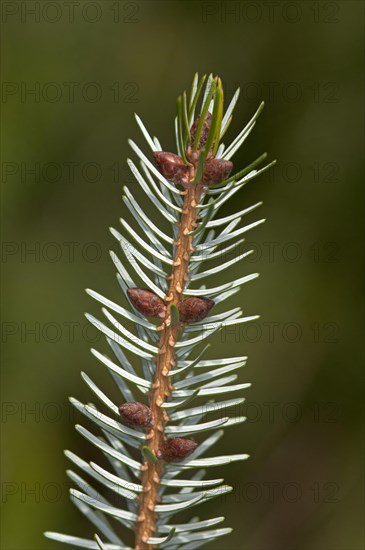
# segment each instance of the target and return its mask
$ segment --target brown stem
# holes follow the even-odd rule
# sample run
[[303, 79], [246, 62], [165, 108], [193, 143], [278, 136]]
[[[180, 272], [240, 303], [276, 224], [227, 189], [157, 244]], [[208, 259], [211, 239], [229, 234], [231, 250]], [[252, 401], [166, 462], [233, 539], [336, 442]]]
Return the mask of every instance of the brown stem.
[[[181, 330], [180, 326], [170, 324], [170, 310], [172, 304], [177, 305], [181, 298], [188, 276], [190, 255], [193, 250], [192, 237], [189, 233], [197, 227], [197, 211], [196, 207], [201, 193], [201, 185], [192, 185], [184, 192], [185, 196], [176, 245], [172, 271], [169, 277], [170, 283], [166, 299], [168, 305], [166, 315], [161, 327], [161, 333], [156, 360], [156, 371], [149, 400], [149, 405], [152, 411], [154, 422], [153, 426], [146, 435], [148, 448], [156, 455], [159, 448], [166, 438], [164, 431], [166, 423], [169, 419], [166, 412], [161, 406], [167, 398], [171, 395], [172, 387], [169, 371], [175, 366], [175, 344]], [[147, 544], [147, 540], [155, 534], [157, 515], [155, 511], [155, 507], [159, 499], [158, 495], [161, 477], [163, 470], [163, 464], [160, 459], [154, 464], [146, 460], [141, 468], [142, 474], [141, 482], [143, 489], [140, 498], [139, 512], [137, 519], [135, 550], [151, 550], [156, 547]]]

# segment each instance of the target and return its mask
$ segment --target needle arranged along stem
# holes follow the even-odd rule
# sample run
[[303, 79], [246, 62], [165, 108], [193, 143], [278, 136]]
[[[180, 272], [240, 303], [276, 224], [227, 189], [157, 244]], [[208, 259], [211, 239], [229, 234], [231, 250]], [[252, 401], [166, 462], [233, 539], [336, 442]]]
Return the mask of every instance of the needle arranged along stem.
[[[70, 469], [68, 474], [78, 489], [71, 489], [72, 500], [98, 531], [91, 540], [52, 531], [44, 533], [49, 539], [84, 548], [128, 548], [108, 520], [111, 516], [135, 532], [134, 550], [154, 550], [158, 547], [196, 548], [229, 534], [232, 528], [214, 528], [224, 517], [170, 524], [172, 513], [189, 509], [196, 504], [229, 492], [234, 489], [219, 479], [205, 479], [205, 467], [217, 467], [249, 458], [246, 453], [203, 456], [221, 438], [223, 428], [245, 422], [245, 416], [221, 416], [228, 408], [243, 402], [243, 398], [224, 400], [224, 394], [249, 388], [250, 383], [234, 383], [239, 376], [235, 371], [246, 364], [246, 356], [201, 359], [208, 346], [196, 354], [192, 352], [213, 334], [227, 327], [234, 327], [255, 320], [258, 316], [243, 316], [240, 307], [209, 314], [211, 310], [235, 294], [243, 284], [258, 277], [256, 273], [243, 276], [238, 266], [229, 281], [221, 281], [209, 286], [210, 277], [224, 272], [253, 251], [237, 252], [244, 233], [265, 220], [261, 220], [237, 227], [242, 218], [262, 203], [216, 218], [220, 208], [244, 186], [275, 163], [259, 167], [267, 154], [262, 155], [234, 175], [232, 158], [251, 132], [262, 109], [263, 103], [237, 137], [226, 147], [221, 141], [229, 126], [240, 94], [237, 89], [224, 114], [224, 92], [219, 76], [195, 74], [190, 94], [184, 93], [178, 98], [175, 122], [176, 153], [164, 150], [157, 138], [152, 137], [138, 115], [136, 120], [153, 155], [153, 162], [132, 140], [128, 141], [140, 161], [141, 171], [131, 159], [128, 164], [146, 202], [146, 209], [128, 188], [124, 188], [123, 200], [133, 219], [134, 226], [121, 219], [126, 236], [111, 227], [111, 232], [119, 241], [128, 265], [111, 253], [123, 295], [128, 301], [128, 309], [89, 288], [87, 292], [100, 303], [110, 326], [92, 315], [86, 314], [87, 319], [105, 336], [116, 361], [94, 349], [92, 353], [109, 372], [120, 390], [120, 400], [117, 404], [83, 372], [82, 377], [100, 403], [113, 417], [98, 411], [97, 407], [71, 398], [73, 405], [102, 431], [102, 438], [77, 424], [76, 429], [112, 463], [113, 473], [68, 451], [66, 455], [76, 467], [127, 500], [127, 509], [116, 506]], [[149, 200], [161, 219], [173, 225], [173, 235], [165, 234], [158, 222], [149, 221]], [[206, 404], [182, 410], [194, 396], [212, 396]], [[217, 430], [199, 442], [190, 437], [210, 430]], [[184, 470], [196, 469], [196, 474], [176, 478]], [[203, 418], [209, 411], [220, 416], [208, 422]], [[143, 395], [143, 403], [135, 400], [134, 388]], [[135, 325], [135, 332], [128, 329], [126, 323]], [[142, 457], [132, 458], [139, 449]], [[158, 319], [159, 324], [152, 323], [148, 318]], [[131, 474], [139, 481], [132, 482]]]
[[[201, 184], [190, 185], [183, 193], [185, 195], [178, 236], [175, 246], [175, 251], [172, 271], [169, 277], [170, 283], [166, 298], [167, 307], [166, 314], [161, 326], [161, 334], [158, 346], [158, 354], [156, 358], [156, 371], [149, 399], [149, 406], [152, 412], [154, 424], [146, 435], [147, 445], [155, 456], [165, 439], [165, 426], [169, 418], [166, 412], [161, 406], [171, 394], [172, 388], [169, 372], [176, 366], [175, 353], [175, 345], [181, 331], [180, 324], [172, 324], [171, 313], [171, 305], [177, 306], [181, 299], [188, 276], [190, 256], [193, 251], [191, 232], [197, 227], [197, 206], [201, 193]], [[147, 540], [155, 534], [157, 517], [155, 510], [159, 497], [160, 480], [163, 469], [163, 462], [159, 460], [154, 463], [145, 459], [142, 468], [142, 475], [141, 482], [143, 489], [140, 499], [139, 511], [137, 521], [135, 550], [152, 550], [154, 546], [147, 544]]]

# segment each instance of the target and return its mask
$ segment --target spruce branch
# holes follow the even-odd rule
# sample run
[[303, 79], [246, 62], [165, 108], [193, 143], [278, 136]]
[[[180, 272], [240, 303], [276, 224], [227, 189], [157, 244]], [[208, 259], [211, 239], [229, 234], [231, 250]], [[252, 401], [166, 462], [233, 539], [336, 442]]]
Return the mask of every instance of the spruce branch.
[[[114, 473], [66, 451], [67, 458], [84, 473], [124, 499], [126, 509], [114, 506], [73, 470], [67, 473], [79, 489], [71, 489], [71, 499], [97, 530], [92, 540], [50, 532], [44, 533], [49, 538], [84, 548], [115, 550], [127, 549], [113, 524], [135, 531], [135, 550], [162, 548], [191, 550], [230, 532], [230, 528], [215, 528], [224, 518], [216, 518], [200, 521], [194, 517], [187, 525], [170, 521], [174, 514], [232, 490], [219, 479], [205, 479], [205, 469], [247, 459], [248, 454], [203, 457], [222, 435], [222, 429], [218, 429], [199, 444], [190, 437], [218, 428], [224, 428], [243, 422], [245, 418], [224, 416], [212, 421], [204, 421], [204, 416], [213, 410], [222, 413], [230, 407], [241, 404], [244, 398], [224, 399], [224, 394], [247, 388], [250, 384], [231, 384], [237, 380], [236, 371], [246, 364], [245, 356], [214, 359], [205, 358], [209, 345], [192, 358], [195, 348], [223, 328], [251, 321], [258, 316], [243, 317], [240, 306], [221, 313], [215, 313], [214, 308], [237, 292], [242, 284], [256, 278], [256, 273], [213, 287], [195, 287], [195, 283], [222, 272], [248, 255], [250, 250], [206, 269], [212, 259], [220, 260], [243, 241], [242, 235], [265, 220], [236, 229], [243, 216], [257, 208], [259, 203], [224, 218], [216, 218], [220, 207], [247, 183], [269, 168], [273, 162], [260, 169], [266, 153], [232, 176], [232, 157], [251, 132], [264, 104], [227, 149], [221, 141], [230, 124], [239, 95], [238, 89], [224, 114], [224, 89], [220, 77], [199, 77], [195, 74], [189, 97], [185, 92], [178, 98], [175, 124], [177, 153], [163, 151], [157, 138], [152, 138], [138, 115], [136, 120], [152, 152], [153, 161], [131, 140], [130, 145], [139, 159], [139, 167], [130, 159], [128, 163], [137, 182], [160, 216], [171, 222], [172, 236], [168, 235], [149, 219], [129, 189], [124, 187], [123, 200], [136, 222], [136, 229], [122, 219], [123, 233], [111, 228], [137, 278], [145, 287], [140, 289], [116, 254], [111, 253], [122, 291], [129, 304], [127, 308], [90, 289], [86, 291], [100, 303], [108, 324], [87, 313], [87, 319], [103, 333], [117, 362], [93, 349], [92, 354], [108, 369], [121, 393], [124, 402], [116, 404], [83, 372], [82, 377], [108, 414], [104, 414], [93, 405], [84, 405], [72, 397], [73, 406], [101, 429], [102, 438], [77, 424], [76, 430], [106, 456]], [[204, 405], [187, 407], [195, 397], [213, 397]], [[135, 333], [128, 330], [116, 315], [135, 326]], [[141, 361], [141, 370], [129, 359], [133, 355]], [[133, 458], [136, 449], [140, 451], [140, 461]], [[224, 401], [214, 402], [221, 393]], [[187, 476], [191, 470], [197, 470], [193, 476]], [[200, 102], [200, 113], [195, 114]]]

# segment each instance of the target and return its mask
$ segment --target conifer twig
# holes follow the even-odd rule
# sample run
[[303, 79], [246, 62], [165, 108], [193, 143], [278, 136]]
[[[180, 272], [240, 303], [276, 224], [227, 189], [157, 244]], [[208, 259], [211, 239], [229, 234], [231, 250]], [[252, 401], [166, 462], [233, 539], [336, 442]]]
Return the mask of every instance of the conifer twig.
[[[240, 306], [223, 312], [210, 311], [237, 292], [244, 283], [256, 278], [258, 274], [249, 274], [215, 286], [209, 286], [209, 277], [226, 271], [233, 263], [243, 260], [251, 251], [247, 251], [225, 262], [224, 256], [242, 242], [242, 235], [265, 220], [237, 228], [242, 217], [258, 207], [261, 202], [223, 218], [217, 218], [220, 207], [252, 179], [269, 168], [273, 163], [259, 168], [266, 154], [232, 176], [232, 157], [250, 133], [262, 109], [263, 104], [236, 139], [226, 148], [221, 139], [226, 135], [239, 94], [238, 89], [224, 114], [223, 82], [217, 77], [195, 75], [189, 98], [185, 91], [178, 100], [175, 124], [177, 154], [163, 151], [157, 139], [150, 136], [141, 119], [136, 116], [136, 120], [153, 154], [153, 161], [132, 140], [130, 144], [140, 161], [140, 168], [130, 159], [128, 163], [138, 184], [160, 216], [172, 224], [172, 237], [151, 220], [127, 187], [123, 199], [136, 223], [134, 227], [122, 219], [123, 231], [111, 230], [119, 242], [128, 262], [121, 262], [115, 253], [111, 254], [122, 291], [130, 306], [125, 307], [92, 290], [86, 291], [102, 305], [108, 324], [87, 313], [87, 319], [103, 333], [114, 355], [115, 361], [93, 349], [93, 354], [112, 375], [124, 402], [116, 404], [83, 372], [82, 377], [107, 413], [71, 398], [72, 405], [101, 429], [102, 438], [77, 424], [77, 431], [104, 454], [110, 463], [112, 472], [92, 462], [88, 463], [67, 450], [65, 455], [80, 470], [123, 498], [124, 507], [116, 507], [78, 474], [69, 469], [68, 474], [79, 489], [71, 489], [71, 498], [77, 507], [98, 530], [90, 540], [53, 532], [44, 533], [48, 538], [83, 548], [111, 550], [129, 550], [113, 525], [118, 524], [135, 532], [134, 550], [162, 548], [192, 550], [231, 532], [231, 528], [215, 528], [224, 518], [214, 518], [182, 524], [171, 522], [172, 514], [233, 490], [219, 479], [205, 479], [205, 469], [247, 459], [248, 455], [204, 456], [222, 435], [221, 429], [243, 422], [245, 417], [224, 415], [228, 407], [242, 404], [243, 398], [225, 399], [224, 394], [246, 389], [249, 383], [236, 383], [236, 371], [246, 364], [246, 357], [206, 358], [207, 346], [192, 359], [190, 354], [210, 336], [224, 328], [255, 320], [257, 316], [243, 316]], [[217, 429], [200, 443], [190, 436]], [[197, 396], [209, 399], [205, 405], [194, 406], [190, 404]], [[219, 412], [218, 418], [206, 422], [203, 416], [212, 411]], [[140, 461], [133, 458], [135, 449], [140, 450]], [[125, 321], [136, 326], [133, 332], [127, 328]], [[135, 280], [143, 282], [143, 288], [137, 287]], [[204, 281], [204, 286], [196, 287], [198, 281]]]

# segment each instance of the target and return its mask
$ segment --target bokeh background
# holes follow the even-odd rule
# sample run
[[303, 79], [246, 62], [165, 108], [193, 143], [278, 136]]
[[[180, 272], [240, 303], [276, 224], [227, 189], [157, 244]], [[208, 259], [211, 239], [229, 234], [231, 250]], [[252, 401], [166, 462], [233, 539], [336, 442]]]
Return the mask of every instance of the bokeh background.
[[[225, 215], [261, 200], [265, 203], [246, 222], [265, 217], [268, 222], [246, 235], [246, 245], [256, 251], [250, 260], [231, 269], [230, 277], [260, 271], [260, 279], [248, 284], [230, 303], [243, 305], [245, 313], [262, 315], [257, 323], [215, 338], [211, 356], [248, 354], [248, 365], [240, 374], [240, 382], [253, 382], [241, 411], [248, 421], [238, 428], [229, 428], [216, 447], [217, 454], [249, 452], [251, 459], [214, 472], [235, 487], [229, 496], [211, 501], [199, 509], [200, 518], [223, 515], [235, 530], [230, 537], [210, 543], [207, 548], [253, 550], [359, 550], [364, 548], [363, 530], [362, 367], [362, 242], [363, 60], [363, 3], [359, 1], [226, 1], [80, 1], [2, 2], [3, 217], [2, 287], [2, 549], [7, 550], [56, 549], [62, 546], [42, 538], [45, 529], [89, 537], [93, 529], [68, 500], [67, 461], [62, 452], [65, 448], [101, 463], [100, 456], [72, 428], [81, 419], [67, 404], [69, 394], [85, 401], [91, 398], [79, 375], [83, 369], [117, 400], [112, 382], [88, 352], [90, 346], [106, 349], [84, 318], [83, 311], [100, 311], [83, 290], [88, 286], [117, 301], [121, 298], [108, 250], [118, 248], [107, 228], [127, 213], [121, 202], [122, 184], [136, 188], [124, 162], [132, 153], [126, 141], [130, 136], [146, 149], [132, 114], [138, 112], [151, 132], [159, 137], [165, 149], [174, 151], [173, 121], [176, 97], [190, 86], [194, 72], [219, 74], [223, 80], [228, 100], [239, 85], [242, 93], [227, 140], [234, 137], [264, 99], [267, 104], [253, 133], [233, 160], [240, 168], [265, 151], [279, 162], [274, 170], [246, 186], [224, 210]], [[156, 214], [145, 201], [146, 218]], [[213, 281], [227, 280], [227, 274]]]

